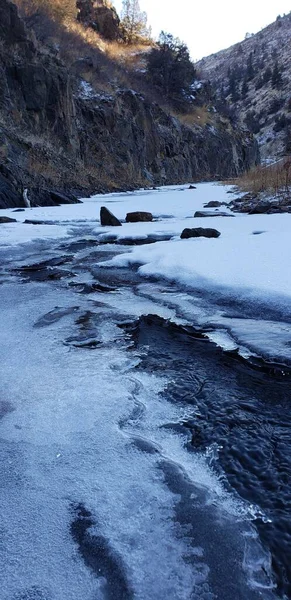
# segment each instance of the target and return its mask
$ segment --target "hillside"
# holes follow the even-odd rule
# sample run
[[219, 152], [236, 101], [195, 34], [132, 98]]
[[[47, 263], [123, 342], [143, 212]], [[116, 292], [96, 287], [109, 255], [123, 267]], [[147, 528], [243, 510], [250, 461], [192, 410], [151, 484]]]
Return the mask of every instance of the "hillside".
[[[0, 65], [2, 85], [0, 100], [0, 207], [23, 205], [23, 190], [27, 188], [32, 204], [49, 204], [72, 200], [77, 196], [103, 191], [179, 183], [187, 181], [235, 176], [258, 161], [257, 147], [251, 135], [233, 124], [215, 108], [209, 86], [194, 82], [188, 110], [180, 109], [164, 99], [161, 93], [149, 83], [145, 70], [146, 56], [152, 46], [128, 45], [100, 34], [99, 9], [112, 10], [106, 1], [98, 0], [94, 21], [82, 22], [74, 0], [48, 2], [44, 0], [18, 0], [20, 16], [15, 5], [8, 0], [0, 0]], [[112, 21], [116, 27], [116, 12]]]
[[239, 123], [249, 128], [255, 134], [260, 146], [262, 158], [270, 158], [290, 152], [291, 148], [291, 62], [290, 58], [291, 40], [291, 13], [283, 17], [279, 16], [276, 21], [256, 34], [247, 36], [245, 40], [217, 53], [202, 59], [197, 65], [204, 77], [209, 80], [215, 88], [218, 100], [223, 103], [225, 99], [230, 105], [232, 114], [239, 119]]

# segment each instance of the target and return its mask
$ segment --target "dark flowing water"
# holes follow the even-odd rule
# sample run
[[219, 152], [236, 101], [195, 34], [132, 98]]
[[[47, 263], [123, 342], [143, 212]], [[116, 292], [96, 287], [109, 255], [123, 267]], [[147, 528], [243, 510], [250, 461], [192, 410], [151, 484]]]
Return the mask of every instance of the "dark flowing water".
[[139, 367], [154, 372], [166, 371], [175, 382], [167, 386], [166, 397], [172, 402], [183, 403], [194, 411], [183, 423], [169, 423], [169, 427], [181, 431], [181, 426], [189, 431], [188, 449], [192, 452], [204, 452], [208, 449], [210, 459], [219, 473], [223, 475], [226, 485], [235, 490], [243, 498], [261, 508], [266, 518], [255, 519], [262, 541], [272, 551], [272, 565], [277, 578], [279, 591], [291, 598], [291, 421], [290, 408], [291, 400], [290, 375], [269, 374], [221, 351], [212, 344], [180, 328], [153, 316], [142, 317], [131, 332], [138, 347], [146, 346], [150, 349]]
[[[123, 250], [109, 246], [105, 250], [86, 238], [53, 245], [36, 243], [12, 250], [2, 250], [2, 303], [8, 302], [10, 286], [20, 296], [14, 299], [21, 304], [22, 295], [35, 294], [38, 289], [66, 291], [66, 306], [53, 305], [43, 314], [36, 314], [33, 323], [34, 331], [44, 332], [64, 322], [67, 326], [61, 330], [63, 348], [73, 352], [92, 352], [98, 361], [98, 354], [104, 347], [104, 340], [100, 334], [102, 321], [112, 322], [117, 332], [110, 346], [123, 349], [128, 357], [138, 356], [139, 360], [130, 369], [131, 375], [145, 374], [166, 378], [166, 388], [159, 392], [165, 402], [184, 410], [184, 417], [156, 423], [162, 437], [166, 431], [182, 439], [185, 451], [193, 458], [203, 456], [227, 492], [236, 499], [246, 500], [263, 549], [271, 554], [271, 571], [252, 545], [242, 555], [238, 533], [246, 538], [250, 533], [239, 523], [219, 522], [215, 507], [204, 510], [210, 504], [207, 492], [198, 486], [194, 486], [177, 464], [167, 459], [154, 439], [134, 433], [134, 425], [142, 415], [142, 403], [137, 402], [133, 413], [116, 422], [116, 431], [129, 435], [130, 443], [138, 452], [154, 461], [158, 476], [176, 499], [173, 520], [181, 529], [181, 536], [198, 546], [206, 545], [204, 556], [206, 563], [211, 566], [207, 586], [185, 594], [174, 592], [168, 598], [197, 598], [225, 600], [248, 600], [262, 598], [291, 598], [291, 387], [291, 377], [288, 366], [272, 365], [258, 359], [252, 361], [240, 358], [236, 353], [224, 352], [204, 337], [204, 332], [195, 325], [186, 327], [175, 323], [154, 313], [155, 298], [149, 310], [136, 319], [130, 304], [143, 300], [138, 288], [142, 281], [134, 269], [107, 269], [96, 266], [98, 261], [106, 259]], [[86, 567], [105, 582], [99, 593], [83, 600], [149, 598], [149, 593], [135, 593], [129, 570], [124, 567], [121, 550], [114, 550], [114, 540], [102, 534], [92, 507], [86, 507], [81, 496], [79, 503], [66, 492], [71, 512], [70, 534]], [[6, 594], [5, 600], [52, 600], [57, 599], [36, 585], [17, 595]], [[15, 410], [10, 399], [2, 398], [0, 405], [0, 416], [4, 421]], [[254, 586], [246, 589], [244, 579], [250, 565], [258, 562]], [[128, 311], [118, 311], [118, 300], [112, 313], [112, 299], [117, 291], [128, 303]], [[155, 599], [159, 600], [162, 596], [157, 583]], [[187, 557], [184, 562], [194, 566], [195, 560]], [[238, 555], [246, 570], [238, 568]], [[276, 590], [272, 592], [271, 577], [275, 580]], [[107, 307], [111, 298], [111, 311], [107, 316]], [[83, 304], [87, 299], [91, 304], [85, 309]], [[236, 572], [233, 580], [229, 575]]]

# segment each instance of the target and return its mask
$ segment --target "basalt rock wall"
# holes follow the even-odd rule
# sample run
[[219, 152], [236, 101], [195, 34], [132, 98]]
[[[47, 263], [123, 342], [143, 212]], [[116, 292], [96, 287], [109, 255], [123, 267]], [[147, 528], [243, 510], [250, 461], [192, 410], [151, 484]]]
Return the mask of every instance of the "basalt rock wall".
[[76, 196], [111, 190], [135, 188], [139, 186], [169, 184], [233, 176], [248, 168], [258, 161], [258, 146], [250, 135], [232, 127], [229, 122], [217, 115], [215, 125], [191, 128], [187, 127], [133, 90], [118, 90], [114, 95], [82, 94], [82, 81], [51, 53], [42, 47], [28, 34], [15, 6], [8, 0], [0, 0], [0, 208], [23, 205], [22, 191], [27, 187], [32, 204], [53, 204], [59, 201], [74, 201]]
[[93, 155], [96, 163], [107, 170], [108, 175], [113, 177], [116, 173], [122, 185], [136, 177], [154, 184], [173, 184], [185, 181], [232, 177], [251, 167], [259, 160], [257, 145], [251, 135], [234, 128], [227, 122], [217, 116], [216, 125], [192, 128], [182, 125], [179, 120], [165, 113], [158, 105], [147, 102], [141, 95], [129, 90], [122, 90], [113, 98], [106, 98], [95, 102], [94, 100], [77, 102], [77, 112], [79, 120], [82, 125], [79, 135], [82, 157], [85, 162]]

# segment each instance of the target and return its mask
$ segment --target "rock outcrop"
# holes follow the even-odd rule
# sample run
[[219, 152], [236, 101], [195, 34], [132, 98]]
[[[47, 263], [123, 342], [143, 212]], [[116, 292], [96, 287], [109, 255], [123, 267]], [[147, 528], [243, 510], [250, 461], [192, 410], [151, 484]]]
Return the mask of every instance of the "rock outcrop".
[[93, 100], [77, 101], [77, 108], [80, 121], [83, 125], [80, 132], [82, 155], [86, 163], [93, 154], [97, 165], [106, 169], [108, 179], [117, 178], [123, 188], [127, 186], [133, 174], [137, 183], [155, 185], [172, 184], [195, 180], [217, 179], [235, 176], [259, 161], [258, 148], [251, 135], [231, 127], [218, 119], [216, 128], [210, 126], [190, 128], [181, 124], [179, 120], [164, 112], [159, 105], [146, 101], [142, 95], [130, 90], [121, 90], [114, 97], [102, 98], [97, 102]]
[[[27, 188], [32, 206], [76, 201], [76, 195], [86, 195], [95, 192], [127, 190], [139, 187], [232, 177], [258, 162], [258, 148], [251, 135], [236, 128], [217, 114], [212, 125], [187, 127], [176, 118], [168, 114], [157, 104], [149, 101], [133, 90], [119, 89], [113, 95], [97, 93], [74, 72], [69, 70], [59, 58], [47, 48], [43, 53], [26, 31], [14, 5], [8, 0], [0, 0], [0, 208], [23, 206], [23, 190]], [[86, 84], [86, 94], [79, 91], [81, 83]]]
[[120, 20], [116, 10], [113, 6], [108, 6], [106, 0], [77, 0], [78, 15], [77, 17], [80, 22], [86, 26], [91, 28], [98, 32], [101, 36], [110, 41], [117, 40], [121, 38]]

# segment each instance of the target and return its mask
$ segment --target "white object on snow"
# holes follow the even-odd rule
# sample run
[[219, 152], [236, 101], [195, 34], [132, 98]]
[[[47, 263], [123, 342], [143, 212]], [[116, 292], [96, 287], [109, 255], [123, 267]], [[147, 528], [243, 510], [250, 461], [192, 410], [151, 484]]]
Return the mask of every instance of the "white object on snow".
[[24, 203], [27, 208], [31, 208], [31, 204], [29, 199], [28, 196], [28, 191], [26, 187], [23, 192], [23, 197]]

